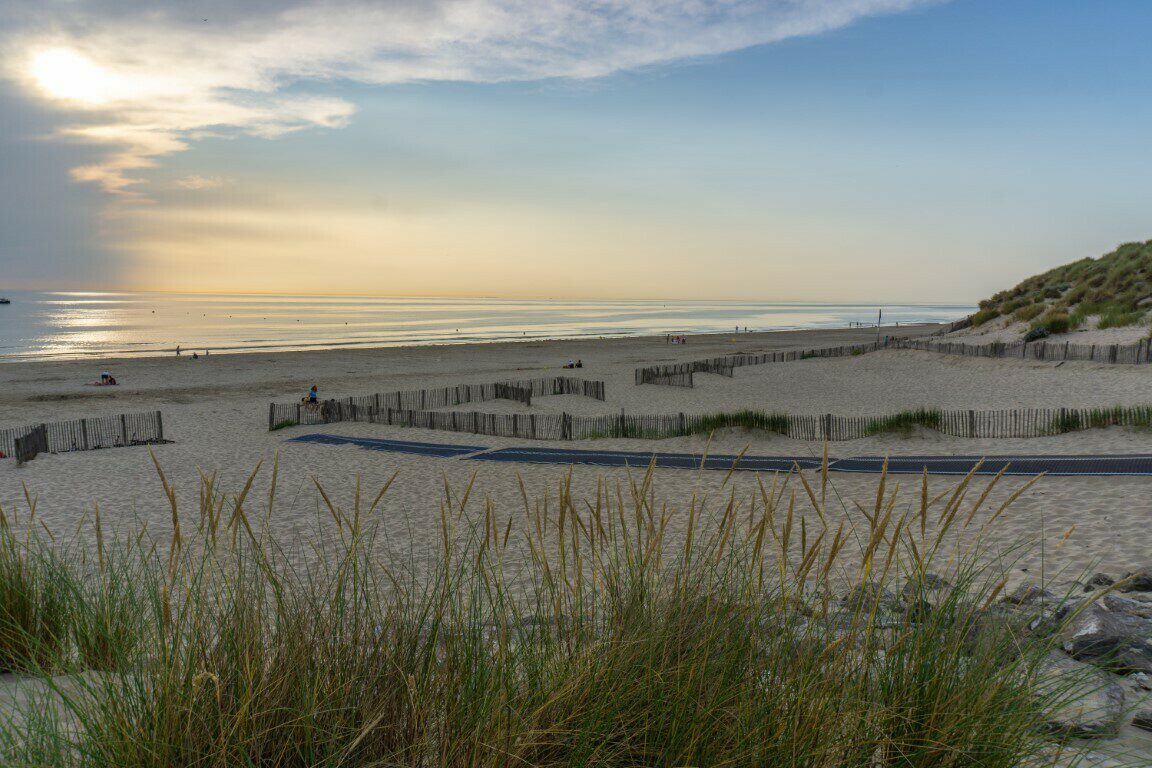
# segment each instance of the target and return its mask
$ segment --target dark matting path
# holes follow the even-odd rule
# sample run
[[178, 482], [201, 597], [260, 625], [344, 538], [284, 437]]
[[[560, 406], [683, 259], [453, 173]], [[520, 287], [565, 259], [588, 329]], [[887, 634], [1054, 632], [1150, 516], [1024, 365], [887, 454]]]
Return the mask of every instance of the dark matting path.
[[[653, 461], [658, 468], [698, 469], [772, 472], [819, 468], [823, 460], [819, 457], [709, 455], [636, 451], [597, 451], [557, 448], [510, 448], [491, 450], [486, 447], [313, 434], [290, 438], [291, 442], [331, 445], [353, 445], [370, 450], [480, 461], [561, 465], [581, 464], [597, 466], [647, 468]], [[975, 468], [978, 475], [995, 475], [1003, 470], [1008, 475], [1110, 476], [1152, 476], [1152, 454], [1093, 455], [929, 456], [870, 456], [828, 459], [830, 471], [878, 474], [883, 470], [886, 460], [888, 473], [902, 474], [966, 475]]]
[[439, 444], [368, 438], [360, 438], [320, 434], [310, 434], [293, 438], [289, 441], [335, 445], [355, 445], [365, 449], [446, 458], [465, 455], [488, 450], [484, 447], [449, 444]]

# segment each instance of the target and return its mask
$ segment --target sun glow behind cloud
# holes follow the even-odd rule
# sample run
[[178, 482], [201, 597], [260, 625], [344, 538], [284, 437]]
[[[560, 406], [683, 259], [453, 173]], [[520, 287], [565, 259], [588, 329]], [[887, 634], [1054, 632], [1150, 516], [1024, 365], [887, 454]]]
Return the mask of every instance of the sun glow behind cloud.
[[103, 104], [114, 98], [119, 85], [114, 78], [88, 59], [70, 50], [57, 48], [43, 51], [32, 60], [30, 70], [37, 84], [48, 97], [88, 104]]
[[[596, 268], [613, 271], [622, 290], [646, 280], [650, 291], [678, 293], [670, 277], [665, 287], [635, 254], [658, 250], [674, 263], [680, 257], [690, 270], [696, 254], [726, 242], [728, 231], [682, 231], [613, 211], [535, 208], [521, 199], [486, 209], [489, 200], [456, 200], [455, 190], [424, 196], [427, 208], [417, 217], [324, 211], [312, 178], [291, 179], [293, 157], [284, 156], [284, 175], [272, 182], [221, 166], [208, 168], [181, 161], [178, 176], [150, 188], [144, 181], [205, 138], [257, 137], [268, 140], [309, 129], [338, 129], [349, 124], [357, 110], [348, 84], [379, 86], [428, 82], [493, 83], [557, 79], [584, 80], [838, 29], [866, 17], [934, 4], [942, 0], [338, 0], [206, 0], [193, 11], [143, 0], [45, 0], [18, 23], [0, 25], [0, 67], [30, 95], [52, 106], [61, 117], [55, 137], [94, 148], [95, 160], [71, 169], [74, 180], [99, 186], [117, 200], [102, 233], [125, 258], [134, 287], [217, 289], [442, 292], [449, 276], [457, 294], [509, 292], [529, 296], [570, 280], [587, 280], [566, 290], [570, 295], [602, 292]], [[560, 263], [582, 263], [586, 268], [557, 280]], [[382, 286], [363, 286], [364, 273], [387, 275]], [[378, 269], [382, 264], [403, 263], [403, 274]], [[333, 269], [312, 269], [318, 252]], [[712, 296], [727, 290], [718, 277]]]
[[0, 36], [9, 75], [30, 83], [34, 92], [88, 112], [101, 111], [102, 124], [64, 129], [61, 134], [110, 147], [105, 162], [80, 170], [76, 178], [101, 184], [110, 192], [127, 193], [138, 180], [132, 171], [152, 166], [154, 158], [185, 149], [197, 134], [236, 132], [270, 138], [308, 127], [334, 128], [346, 124], [356, 108], [346, 99], [297, 93], [292, 86], [342, 80], [379, 84], [437, 81], [493, 82], [555, 78], [587, 79], [664, 62], [710, 55], [842, 27], [864, 17], [931, 4], [940, 0], [459, 0], [351, 0], [222, 6], [205, 20], [136, 0], [99, 0], [82, 4], [45, 1], [40, 12], [54, 25], [68, 17], [71, 26], [43, 38], [32, 24], [25, 30], [17, 23]]

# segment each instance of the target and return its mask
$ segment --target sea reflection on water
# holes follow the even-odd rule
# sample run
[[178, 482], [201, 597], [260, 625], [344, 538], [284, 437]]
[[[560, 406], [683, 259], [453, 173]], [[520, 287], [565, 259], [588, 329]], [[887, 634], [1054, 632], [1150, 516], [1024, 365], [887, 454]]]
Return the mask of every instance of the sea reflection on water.
[[[338, 297], [69, 292], [11, 293], [12, 305], [0, 306], [0, 360], [171, 354], [176, 346], [220, 352], [447, 343], [542, 338], [565, 338], [674, 333], [724, 332], [738, 327], [759, 330], [845, 326], [851, 322], [874, 322], [879, 304], [854, 305], [681, 301], [602, 301]], [[883, 305], [885, 324], [952, 320], [970, 312], [974, 308], [962, 305]]]

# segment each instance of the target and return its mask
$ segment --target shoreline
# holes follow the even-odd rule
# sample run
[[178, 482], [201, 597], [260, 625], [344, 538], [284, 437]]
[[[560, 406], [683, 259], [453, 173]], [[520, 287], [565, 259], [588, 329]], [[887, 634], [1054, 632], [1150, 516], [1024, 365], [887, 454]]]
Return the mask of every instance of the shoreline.
[[[677, 355], [685, 360], [715, 356], [719, 348], [736, 355], [734, 344], [760, 344], [766, 350], [859, 343], [876, 337], [876, 328], [830, 327], [760, 331], [688, 334], [682, 333], [689, 341], [683, 345], [664, 344], [667, 334], [637, 334], [594, 336], [508, 338], [504, 339], [392, 344], [352, 343], [300, 348], [276, 347], [248, 347], [225, 351], [209, 348], [208, 359], [215, 355], [233, 360], [273, 355], [280, 357], [298, 356], [302, 359], [324, 354], [379, 355], [401, 354], [409, 352], [487, 350], [500, 351], [534, 345], [560, 346], [567, 345], [606, 345], [636, 343], [649, 348], [657, 344], [682, 352], [701, 350], [697, 355]], [[82, 357], [62, 356], [13, 359], [0, 354], [0, 369], [12, 366], [55, 365], [68, 366], [142, 363], [166, 360], [190, 360], [193, 352], [204, 358], [203, 349], [181, 346], [181, 354], [176, 356], [174, 347], [163, 355], [122, 351], [110, 354], [98, 353]], [[880, 328], [882, 333], [898, 329], [916, 337], [927, 336], [948, 325], [944, 323], [918, 323]]]
[[[565, 336], [541, 335], [537, 336], [485, 338], [465, 338], [449, 341], [428, 340], [321, 342], [313, 344], [256, 344], [243, 346], [213, 347], [180, 345], [181, 355], [176, 355], [176, 347], [135, 352], [129, 349], [87, 353], [65, 352], [45, 354], [0, 353], [0, 365], [62, 362], [114, 362], [186, 356], [197, 353], [203, 356], [220, 355], [224, 356], [352, 351], [366, 351], [392, 349], [402, 350], [426, 348], [487, 346], [516, 344], [581, 342], [623, 340], [660, 340], [669, 335], [681, 335], [693, 340], [706, 341], [724, 338], [759, 339], [786, 334], [810, 334], [875, 331], [875, 326], [794, 327], [745, 332], [703, 332], [675, 331], [657, 334], [610, 333], [602, 334], [582, 333]], [[943, 329], [948, 323], [923, 322], [901, 325], [881, 326], [881, 332], [896, 336], [895, 331], [908, 329], [919, 337], [923, 328]]]

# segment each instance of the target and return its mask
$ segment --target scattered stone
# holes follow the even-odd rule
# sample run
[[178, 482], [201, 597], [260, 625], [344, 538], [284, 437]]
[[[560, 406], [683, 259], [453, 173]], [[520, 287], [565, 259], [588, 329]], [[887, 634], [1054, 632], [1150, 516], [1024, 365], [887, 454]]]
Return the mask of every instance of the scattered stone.
[[1076, 602], [1031, 582], [1027, 582], [1020, 585], [1000, 601], [1000, 607], [1013, 613], [1009, 621], [1014, 631], [1023, 634], [1030, 634], [1038, 636], [1049, 636], [1062, 628], [1064, 619], [1076, 606]]
[[1140, 598], [1127, 597], [1111, 593], [1104, 596], [1101, 601], [1105, 608], [1115, 613], [1123, 613], [1148, 619], [1152, 619], [1152, 600], [1142, 593], [1130, 593]]
[[901, 590], [900, 598], [902, 602], [900, 609], [914, 620], [922, 620], [947, 600], [953, 585], [946, 579], [934, 573], [927, 572], [917, 579], [913, 579], [906, 582]]
[[1152, 571], [1145, 569], [1139, 570], [1126, 574], [1123, 580], [1122, 592], [1152, 592]]
[[1043, 695], [1054, 695], [1060, 704], [1048, 715], [1046, 724], [1051, 730], [1067, 736], [1083, 738], [1100, 738], [1115, 734], [1119, 728], [1125, 711], [1125, 697], [1123, 689], [1110, 675], [1089, 665], [1073, 660], [1059, 653], [1051, 653], [1042, 664], [1037, 690]]
[[1029, 606], [1048, 603], [1058, 604], [1063, 601], [1061, 597], [1033, 582], [1026, 582], [1021, 584], [1003, 598], [1002, 602], [1012, 605], [1024, 605]]
[[1128, 677], [1135, 685], [1144, 690], [1152, 691], [1152, 677], [1143, 672], [1135, 672]]
[[1148, 731], [1152, 731], [1152, 706], [1145, 706], [1135, 712], [1132, 723], [1136, 727]]
[[1072, 619], [1064, 629], [1062, 639], [1064, 649], [1075, 658], [1119, 672], [1139, 672], [1152, 673], [1152, 620], [1129, 614], [1112, 612], [1102, 605], [1097, 604], [1088, 607]]
[[1115, 583], [1114, 579], [1103, 573], [1096, 573], [1087, 580], [1085, 587], [1086, 592], [1111, 586]]
[[865, 582], [854, 587], [840, 600], [850, 611], [868, 611], [878, 608], [883, 611], [898, 611], [900, 607], [900, 600], [889, 590], [870, 582]]
[[941, 576], [932, 572], [926, 572], [918, 579], [912, 579], [906, 582], [901, 593], [906, 598], [913, 596], [918, 592], [924, 592], [950, 589], [953, 585], [948, 580]]

